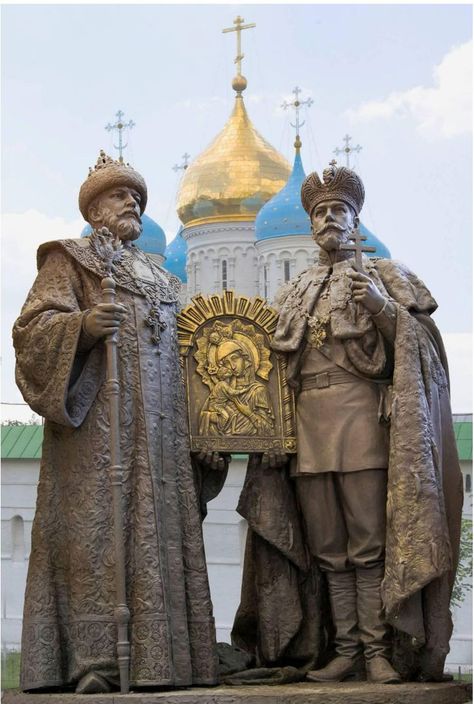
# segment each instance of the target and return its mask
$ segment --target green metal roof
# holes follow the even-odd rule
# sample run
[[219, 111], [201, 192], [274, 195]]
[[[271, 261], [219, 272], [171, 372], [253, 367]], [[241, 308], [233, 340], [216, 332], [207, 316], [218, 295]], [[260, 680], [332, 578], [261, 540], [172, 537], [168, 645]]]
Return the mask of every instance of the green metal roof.
[[39, 459], [41, 454], [43, 435], [43, 426], [39, 425], [6, 425], [1, 427], [1, 455], [2, 459]]
[[472, 420], [470, 421], [454, 422], [454, 428], [458, 452], [460, 460], [472, 460], [472, 441], [473, 437], [472, 430]]
[[[1, 455], [2, 459], [39, 459], [41, 456], [41, 449], [43, 437], [43, 426], [37, 425], [14, 425], [10, 426], [6, 425], [1, 427]], [[454, 415], [454, 428], [458, 452], [460, 460], [472, 460], [472, 416], [464, 415], [461, 421]], [[242, 457], [242, 455], [233, 455], [237, 457]]]

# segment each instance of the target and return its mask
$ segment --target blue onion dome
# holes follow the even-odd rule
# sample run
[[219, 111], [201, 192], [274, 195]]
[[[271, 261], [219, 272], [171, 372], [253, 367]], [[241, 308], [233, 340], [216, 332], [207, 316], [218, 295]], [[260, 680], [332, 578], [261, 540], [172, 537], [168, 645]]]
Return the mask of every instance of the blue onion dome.
[[281, 237], [291, 235], [311, 235], [311, 225], [310, 220], [301, 203], [301, 187], [306, 175], [303, 168], [299, 146], [302, 142], [295, 142], [296, 150], [293, 168], [288, 181], [282, 189], [262, 207], [257, 216], [255, 222], [256, 240], [259, 241], [276, 237]]
[[359, 232], [367, 238], [363, 243], [365, 245], [375, 247], [376, 251], [372, 253], [366, 253], [370, 257], [380, 257], [384, 258], [391, 259], [391, 254], [388, 248], [369, 230], [365, 227], [363, 223], [359, 223]]
[[165, 250], [165, 262], [163, 266], [166, 270], [178, 277], [183, 283], [187, 282], [186, 266], [187, 254], [187, 244], [182, 236], [183, 226], [181, 226], [176, 236], [167, 246]]
[[[166, 245], [166, 237], [163, 230], [152, 218], [145, 214], [144, 213], [141, 217], [143, 228], [142, 234], [135, 243], [141, 250], [148, 254], [155, 255], [160, 255], [164, 256]], [[81, 233], [81, 237], [85, 237], [90, 235], [92, 231], [90, 224], [87, 224], [83, 229]]]

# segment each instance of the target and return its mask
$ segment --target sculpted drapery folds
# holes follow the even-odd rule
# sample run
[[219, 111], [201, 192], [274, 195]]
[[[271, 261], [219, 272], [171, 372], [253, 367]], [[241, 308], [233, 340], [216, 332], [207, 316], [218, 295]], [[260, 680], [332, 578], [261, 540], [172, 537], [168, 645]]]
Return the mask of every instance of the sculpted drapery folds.
[[120, 399], [120, 441], [124, 471], [123, 496], [127, 599], [130, 610], [131, 682], [134, 686], [212, 684], [216, 681], [215, 634], [203, 546], [199, 505], [190, 457], [183, 382], [179, 367], [175, 317], [178, 309], [179, 281], [162, 269], [130, 242], [140, 233], [139, 218], [147, 198], [143, 179], [131, 168], [101, 155], [98, 166], [81, 190], [80, 207], [93, 226], [104, 225], [115, 230], [124, 245], [123, 259], [115, 264], [116, 304], [111, 310], [102, 305], [100, 281], [104, 274], [93, 246], [94, 234], [89, 238], [51, 242], [41, 246], [38, 253], [38, 275], [12, 332], [17, 356], [17, 381], [27, 403], [46, 420], [23, 623], [21, 682], [22, 689], [75, 686], [94, 672], [105, 685], [117, 682], [114, 561], [109, 443], [110, 421], [105, 386], [105, 360], [104, 331], [120, 330], [118, 340]]
[[[287, 356], [288, 381], [296, 390], [298, 458], [291, 463], [291, 479], [280, 469], [272, 477], [251, 464], [238, 508], [250, 526], [241, 604], [233, 627], [234, 641], [257, 654], [261, 665], [304, 664], [315, 681], [336, 681], [365, 672], [371, 681], [396, 682], [402, 679], [441, 679], [452, 629], [449, 601], [457, 564], [462, 504], [462, 484], [450, 409], [447, 365], [441, 338], [430, 316], [438, 306], [424, 284], [406, 267], [392, 260], [363, 258], [359, 267], [348, 242], [364, 198], [363, 183], [353, 171], [331, 165], [320, 181], [318, 174], [310, 174], [302, 186], [302, 203], [312, 219], [313, 237], [321, 248], [318, 262], [284, 287], [277, 296], [279, 319], [271, 347]], [[270, 521], [267, 503], [279, 515], [287, 515], [289, 524]], [[329, 611], [322, 596], [328, 591], [332, 624], [324, 623]], [[311, 594], [319, 600], [319, 610], [311, 614]], [[284, 600], [289, 605], [284, 618], [277, 606]], [[277, 584], [272, 577], [277, 569], [284, 576]], [[309, 560], [305, 560], [300, 544], [305, 544]]]

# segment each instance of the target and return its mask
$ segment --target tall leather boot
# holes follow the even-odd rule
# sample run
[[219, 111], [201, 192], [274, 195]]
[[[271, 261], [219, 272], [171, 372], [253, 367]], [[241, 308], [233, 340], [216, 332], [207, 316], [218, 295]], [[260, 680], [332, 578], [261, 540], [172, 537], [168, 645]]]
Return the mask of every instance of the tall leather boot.
[[328, 583], [332, 617], [336, 632], [334, 644], [337, 655], [328, 665], [321, 669], [307, 672], [307, 679], [319, 682], [336, 682], [348, 679], [361, 679], [363, 667], [357, 618], [357, 604], [356, 579], [355, 570], [340, 573], [332, 572], [326, 572]]
[[356, 569], [357, 593], [357, 608], [360, 637], [363, 644], [367, 675], [368, 681], [381, 683], [394, 684], [401, 682], [401, 678], [390, 663], [391, 647], [390, 629], [384, 618], [384, 613], [381, 592], [381, 584], [384, 574], [384, 565], [380, 565], [370, 568], [360, 568]]

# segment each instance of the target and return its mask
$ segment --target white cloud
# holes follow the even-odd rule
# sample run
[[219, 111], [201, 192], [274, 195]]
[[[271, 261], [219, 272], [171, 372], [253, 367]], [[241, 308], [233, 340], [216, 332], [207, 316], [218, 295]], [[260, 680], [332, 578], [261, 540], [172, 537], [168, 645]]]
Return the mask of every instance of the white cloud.
[[433, 70], [433, 86], [416, 86], [405, 91], [392, 93], [383, 99], [365, 102], [355, 109], [347, 110], [347, 116], [354, 121], [365, 122], [379, 119], [410, 118], [415, 121], [418, 131], [427, 137], [434, 138], [439, 137], [450, 138], [470, 131], [472, 123], [472, 40], [450, 50]]
[[229, 103], [228, 99], [222, 96], [211, 96], [203, 100], [189, 99], [189, 98], [178, 102], [174, 105], [180, 110], [198, 111], [203, 113], [214, 112], [219, 107], [224, 106], [228, 107]]

